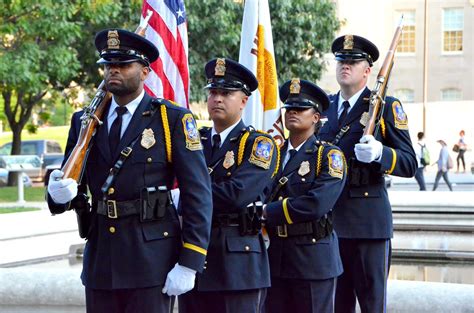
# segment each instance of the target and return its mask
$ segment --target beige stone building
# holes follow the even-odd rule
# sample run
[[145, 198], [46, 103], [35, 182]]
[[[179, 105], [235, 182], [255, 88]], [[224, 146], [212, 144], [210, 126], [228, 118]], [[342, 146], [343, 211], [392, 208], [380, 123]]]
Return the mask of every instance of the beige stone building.
[[[394, 32], [402, 14], [404, 15], [404, 33], [395, 57], [395, 64], [389, 84], [388, 94], [396, 96], [401, 100], [409, 117], [411, 138], [415, 141], [417, 132], [425, 130], [428, 144], [436, 158], [439, 145], [435, 141], [443, 138], [451, 147], [458, 139], [460, 129], [466, 130], [466, 139], [472, 150], [474, 145], [474, 130], [472, 119], [474, 112], [474, 0], [334, 0], [337, 7], [337, 17], [343, 23], [338, 35], [355, 34], [368, 38], [379, 48], [380, 58], [374, 65], [373, 73], [368, 88], [373, 87], [376, 76], [390, 45]], [[335, 77], [335, 63], [333, 55], [329, 53], [324, 57], [328, 64], [327, 70], [318, 84], [328, 92], [333, 93], [339, 89]], [[426, 101], [423, 96], [424, 90], [424, 56], [425, 34], [425, 5], [427, 6], [426, 41]], [[473, 157], [471, 151], [465, 154], [469, 165]]]
[[[425, 11], [425, 0], [357, 0], [335, 0], [338, 18], [343, 24], [338, 35], [351, 34], [357, 34], [367, 38], [376, 44], [380, 51], [380, 58], [374, 67], [374, 76], [376, 75], [389, 47], [393, 34], [402, 14], [404, 15], [404, 33], [396, 54], [395, 65], [389, 87], [390, 93], [398, 97], [404, 102], [423, 102]], [[426, 0], [427, 10], [426, 36], [427, 58], [427, 101], [474, 100], [474, 42], [474, 0]], [[326, 59], [329, 66], [319, 83], [325, 90], [333, 92], [338, 89], [335, 77], [335, 64], [332, 54], [327, 54]]]

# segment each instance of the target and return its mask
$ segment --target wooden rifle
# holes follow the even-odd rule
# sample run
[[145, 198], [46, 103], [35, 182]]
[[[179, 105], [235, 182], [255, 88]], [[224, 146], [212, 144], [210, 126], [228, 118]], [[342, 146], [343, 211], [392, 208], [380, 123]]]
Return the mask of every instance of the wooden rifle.
[[[81, 121], [81, 127], [77, 142], [61, 170], [64, 174], [63, 178], [72, 178], [79, 183], [81, 181], [87, 159], [91, 146], [91, 141], [97, 131], [98, 126], [103, 124], [102, 119], [113, 95], [106, 90], [104, 79], [98, 87], [96, 94], [89, 105], [83, 109], [84, 112], [80, 119]], [[144, 37], [148, 22], [152, 15], [152, 11], [148, 10], [147, 15], [141, 22], [135, 32], [137, 34]]]
[[403, 20], [403, 14], [393, 37], [391, 44], [386, 56], [383, 64], [379, 71], [375, 86], [372, 90], [369, 100], [369, 105], [368, 120], [366, 126], [365, 126], [363, 135], [371, 135], [376, 136], [378, 132], [385, 102], [385, 98], [389, 80], [393, 66], [395, 52], [399, 43], [403, 28], [402, 22]]

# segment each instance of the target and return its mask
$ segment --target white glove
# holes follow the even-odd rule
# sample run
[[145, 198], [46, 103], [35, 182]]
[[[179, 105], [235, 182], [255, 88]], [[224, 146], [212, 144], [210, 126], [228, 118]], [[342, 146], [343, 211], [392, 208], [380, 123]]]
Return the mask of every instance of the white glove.
[[60, 204], [64, 204], [70, 201], [75, 198], [78, 192], [78, 186], [76, 181], [72, 178], [62, 179], [64, 174], [62, 171], [55, 169], [50, 175], [48, 186], [48, 192], [51, 197], [55, 203]]
[[194, 288], [195, 281], [196, 271], [187, 267], [179, 265], [180, 264], [176, 263], [173, 269], [168, 273], [165, 284], [162, 290], [162, 293], [166, 293], [170, 296], [178, 296], [189, 291]]
[[382, 154], [383, 148], [382, 143], [378, 141], [371, 135], [365, 135], [360, 139], [360, 143], [355, 145], [354, 149], [356, 157], [360, 162], [369, 163], [376, 160], [379, 161]]

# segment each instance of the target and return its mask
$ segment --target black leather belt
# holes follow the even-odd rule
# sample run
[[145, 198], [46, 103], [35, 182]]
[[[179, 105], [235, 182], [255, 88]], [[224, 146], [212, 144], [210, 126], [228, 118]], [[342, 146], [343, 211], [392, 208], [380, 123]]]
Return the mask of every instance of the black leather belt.
[[213, 216], [212, 221], [212, 227], [235, 226], [239, 226], [240, 221], [239, 216], [238, 214], [218, 214]]
[[123, 217], [141, 213], [140, 212], [140, 200], [122, 201], [109, 200], [105, 201], [98, 201], [97, 214], [104, 215], [114, 219], [119, 217]]
[[284, 225], [275, 227], [270, 230], [270, 233], [278, 237], [282, 237], [283, 238], [288, 237], [308, 235], [312, 235], [314, 239], [319, 240], [331, 234], [333, 229], [332, 222], [330, 219], [324, 217], [318, 221], [301, 223]]

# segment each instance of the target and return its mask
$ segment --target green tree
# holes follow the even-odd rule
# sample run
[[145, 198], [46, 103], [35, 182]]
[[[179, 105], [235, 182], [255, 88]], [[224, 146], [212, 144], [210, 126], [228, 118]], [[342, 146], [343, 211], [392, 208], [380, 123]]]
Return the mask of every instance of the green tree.
[[[5, 114], [13, 134], [12, 154], [20, 154], [21, 131], [29, 121], [33, 108], [55, 102], [49, 97], [60, 97], [60, 93], [74, 82], [85, 88], [100, 82], [97, 64], [97, 55], [93, 48], [93, 36], [98, 30], [108, 27], [128, 27], [132, 23], [138, 23], [141, 1], [129, 1], [125, 4], [111, 0], [96, 1], [84, 0], [67, 1], [63, 0], [4, 0], [0, 12], [0, 92], [3, 102]], [[45, 99], [47, 94], [49, 99]]]
[[[334, 1], [322, 0], [269, 0], [276, 65], [280, 83], [295, 76], [314, 81], [319, 79], [325, 67], [323, 54], [330, 51], [330, 47], [340, 23], [336, 18]], [[186, 6], [188, 19], [189, 53], [189, 58], [191, 82], [191, 101], [205, 100], [205, 94], [201, 89], [206, 83], [203, 69], [206, 62], [212, 58], [224, 56], [238, 61], [242, 19], [244, 6], [233, 1], [211, 0], [188, 0]]]

